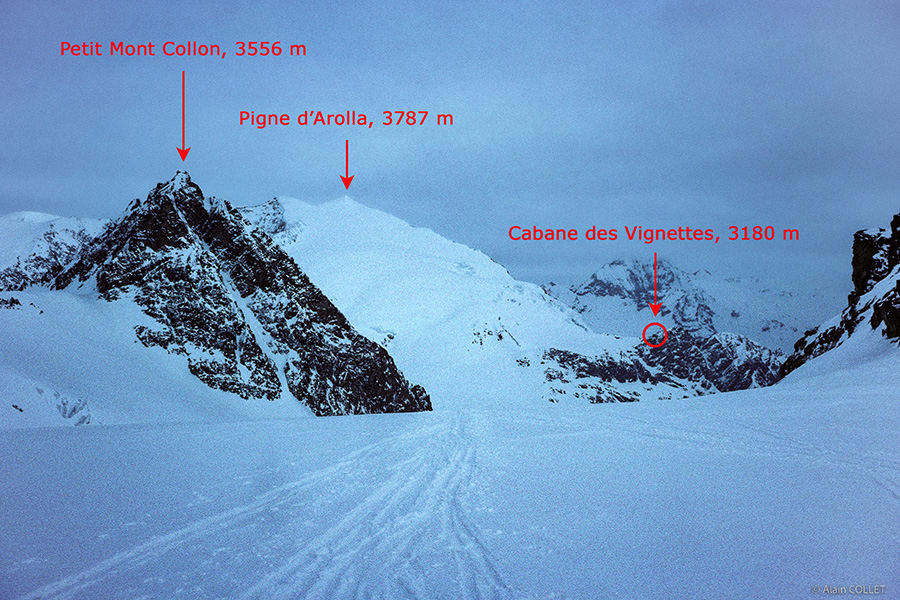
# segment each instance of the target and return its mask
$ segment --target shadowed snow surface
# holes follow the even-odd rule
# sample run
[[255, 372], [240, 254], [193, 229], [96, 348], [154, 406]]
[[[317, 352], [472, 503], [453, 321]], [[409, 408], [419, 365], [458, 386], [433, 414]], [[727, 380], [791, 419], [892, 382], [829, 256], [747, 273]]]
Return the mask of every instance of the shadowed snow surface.
[[597, 405], [523, 403], [521, 410], [446, 410], [433, 413], [249, 422], [104, 426], [10, 430], [0, 436], [0, 481], [0, 598], [324, 598], [793, 598], [806, 597], [812, 585], [885, 584], [889, 597], [896, 597], [900, 541], [900, 456], [897, 444], [897, 360], [874, 338], [846, 349], [817, 371], [814, 360], [777, 387], [669, 402]]

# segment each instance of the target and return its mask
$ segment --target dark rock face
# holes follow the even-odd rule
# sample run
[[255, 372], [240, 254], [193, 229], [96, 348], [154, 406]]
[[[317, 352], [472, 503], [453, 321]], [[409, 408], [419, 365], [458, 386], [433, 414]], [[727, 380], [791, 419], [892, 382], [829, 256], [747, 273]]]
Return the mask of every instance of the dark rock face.
[[[666, 261], [660, 260], [658, 264], [658, 286], [667, 290], [661, 316], [670, 316], [675, 325], [671, 327], [665, 344], [654, 349], [641, 342], [632, 351], [616, 357], [589, 357], [555, 350], [545, 354], [545, 360], [554, 361], [547, 374], [556, 381], [594, 387], [598, 392], [591, 401], [623, 400], [604, 390], [605, 382], [669, 386], [676, 393], [682, 390], [688, 395], [733, 391], [771, 385], [779, 380], [779, 367], [784, 355], [738, 334], [717, 331], [710, 297], [692, 282], [691, 275], [677, 269]], [[629, 262], [618, 260], [608, 264], [582, 284], [561, 292], [552, 286], [547, 293], [563, 298], [577, 311], [598, 310], [592, 301], [594, 297], [620, 298], [634, 305], [638, 311], [648, 310], [648, 299], [654, 298], [654, 264], [635, 261]], [[741, 316], [732, 310], [733, 319]], [[770, 321], [773, 326], [781, 323]]]
[[273, 237], [288, 230], [288, 225], [283, 206], [277, 197], [266, 203], [250, 207], [246, 207], [238, 209], [244, 217], [261, 230]]
[[848, 297], [848, 304], [834, 325], [819, 327], [806, 332], [803, 338], [796, 342], [793, 353], [781, 366], [781, 375], [785, 376], [808, 361], [840, 345], [860, 327], [867, 324], [873, 329], [881, 329], [884, 336], [892, 340], [900, 340], [900, 272], [896, 269], [900, 263], [900, 213], [892, 218], [890, 234], [883, 229], [874, 229], [859, 231], [854, 235], [852, 265], [852, 276], [853, 290]]
[[875, 284], [886, 276], [890, 270], [888, 259], [891, 237], [882, 229], [857, 231], [854, 236], [852, 266], [852, 280], [854, 287], [851, 297], [851, 303], [868, 292]]
[[[628, 360], [621, 357], [617, 360], [607, 357], [588, 357], [578, 353], [560, 349], [552, 348], [543, 353], [543, 361], [552, 364], [545, 371], [547, 381], [575, 385], [574, 397], [585, 397], [592, 403], [624, 402], [639, 401], [639, 393], [616, 388], [615, 383], [630, 383], [639, 382], [654, 385], [663, 383], [678, 386], [670, 377], [652, 374], [636, 354]], [[565, 395], [565, 389], [555, 389], [556, 394]]]
[[0, 298], [0, 308], [9, 309], [17, 309], [21, 307], [21, 303], [18, 299], [14, 297], [7, 298]]
[[81, 250], [78, 260], [56, 278], [55, 287], [62, 288], [95, 279], [98, 294], [109, 301], [129, 294], [158, 325], [136, 327], [137, 336], [146, 346], [158, 346], [187, 357], [189, 370], [208, 386], [232, 392], [244, 397], [276, 399], [285, 389], [320, 416], [363, 413], [423, 411], [431, 409], [430, 398], [421, 386], [410, 386], [384, 349], [358, 334], [336, 308], [266, 233], [252, 228], [226, 201], [205, 197], [186, 173], [179, 172], [171, 181], [157, 185], [144, 202], [133, 201], [123, 217]]
[[596, 378], [603, 381], [625, 383], [638, 382], [655, 384], [672, 381], [666, 375], [654, 375], [636, 355], [632, 360], [614, 360], [608, 357], [601, 357], [590, 359], [581, 354], [569, 351], [552, 348], [544, 353], [544, 360], [553, 360], [560, 366], [568, 370], [577, 378]]
[[[648, 365], [656, 367], [677, 378], [699, 383], [705, 389], [724, 392], [772, 385], [779, 380], [780, 354], [737, 334], [718, 333], [708, 337], [696, 336], [681, 328], [672, 328], [665, 344], [657, 348], [651, 348], [645, 344], [641, 349], [641, 354]], [[662, 341], [651, 339], [652, 344]]]
[[[593, 403], [632, 401], [640, 399], [640, 391], [615, 384], [638, 384], [667, 387], [673, 392], [683, 391], [683, 395], [699, 395], [740, 390], [771, 385], [778, 381], [781, 354], [736, 334], [719, 333], [712, 336], [696, 336], [684, 329], [675, 327], [669, 334], [665, 344], [655, 349], [643, 344], [632, 351], [615, 356], [590, 357], [574, 352], [552, 348], [543, 354], [543, 361], [549, 364], [545, 371], [547, 382], [557, 382], [556, 395], [566, 395], [565, 386], [577, 397], [586, 397]], [[650, 343], [658, 343], [662, 339], [650, 337]]]

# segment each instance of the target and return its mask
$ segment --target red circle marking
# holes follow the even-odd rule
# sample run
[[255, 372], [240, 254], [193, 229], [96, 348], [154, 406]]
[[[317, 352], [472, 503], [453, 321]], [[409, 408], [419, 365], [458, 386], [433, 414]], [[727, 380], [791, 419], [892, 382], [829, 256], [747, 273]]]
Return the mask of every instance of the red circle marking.
[[[649, 347], [654, 348], [660, 347], [666, 343], [668, 333], [666, 328], [660, 323], [656, 322], [650, 322], [644, 329], [642, 333], [643, 340]], [[652, 344], [647, 340], [646, 336], [646, 332], [648, 328], [655, 325], [663, 329], [664, 333], [663, 340], [658, 344]]]

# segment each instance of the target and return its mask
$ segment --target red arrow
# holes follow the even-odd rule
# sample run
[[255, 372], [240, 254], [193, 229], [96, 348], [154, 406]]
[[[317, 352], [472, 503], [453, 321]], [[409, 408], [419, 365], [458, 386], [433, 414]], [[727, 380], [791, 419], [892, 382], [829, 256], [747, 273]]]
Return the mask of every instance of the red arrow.
[[349, 185], [350, 185], [354, 177], [349, 175], [349, 140], [346, 140], [345, 145], [345, 176], [341, 176], [341, 180], [345, 186], [345, 189], [349, 189]]
[[662, 304], [658, 303], [657, 294], [657, 253], [654, 253], [654, 303], [648, 303], [655, 317], [661, 309]]
[[183, 70], [182, 75], [182, 143], [181, 147], [177, 149], [182, 160], [184, 162], [191, 148], [185, 146], [185, 73]]

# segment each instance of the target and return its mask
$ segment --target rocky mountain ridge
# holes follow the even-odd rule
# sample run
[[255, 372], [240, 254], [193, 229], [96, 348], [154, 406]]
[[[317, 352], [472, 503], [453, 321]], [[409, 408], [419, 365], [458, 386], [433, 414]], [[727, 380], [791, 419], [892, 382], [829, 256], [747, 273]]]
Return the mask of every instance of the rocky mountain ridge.
[[[236, 209], [223, 200], [205, 196], [184, 172], [169, 181], [158, 185], [145, 200], [135, 200], [117, 222], [94, 224], [95, 233], [69, 234], [67, 245], [26, 243], [32, 265], [53, 265], [47, 269], [31, 268], [12, 290], [49, 285], [77, 296], [135, 305], [143, 318], [124, 317], [125, 337], [174, 358], [204, 385], [249, 399], [299, 399], [317, 415], [427, 410], [432, 402], [420, 386], [410, 386], [405, 375], [423, 384], [441, 401], [484, 405], [535, 400], [605, 402], [684, 397], [770, 385], [778, 380], [778, 353], [743, 337], [720, 332], [714, 299], [700, 283], [712, 280], [709, 274], [681, 272], [661, 260], [660, 283], [670, 294], [659, 320], [671, 319], [667, 345], [650, 349], [639, 337], [640, 330], [591, 330], [586, 323], [602, 310], [577, 312], [537, 286], [516, 280], [500, 265], [482, 253], [345, 198], [317, 206], [282, 197], [257, 206]], [[617, 277], [592, 276], [579, 298], [618, 301], [624, 317], [645, 322], [650, 313], [643, 296], [652, 290], [652, 270], [619, 260], [608, 267]], [[34, 313], [43, 310], [47, 298], [33, 294], [20, 297]], [[58, 227], [41, 230], [36, 226], [33, 239], [59, 239]], [[7, 258], [0, 243], [0, 270], [22, 262]], [[47, 387], [71, 394], [73, 390], [58, 382]], [[0, 298], [16, 310], [19, 297]], [[47, 385], [42, 378], [32, 374], [37, 387]], [[680, 299], [671, 294], [677, 288], [685, 291]], [[91, 399], [82, 388], [77, 397]]]
[[34, 212], [20, 212], [0, 217], [0, 268], [0, 290], [22, 290], [33, 285], [47, 285], [72, 261], [83, 246], [101, 232], [107, 222], [98, 220], [60, 217]]
[[780, 290], [756, 277], [723, 277], [705, 270], [687, 271], [662, 258], [658, 260], [658, 296], [663, 308], [658, 316], [653, 316], [647, 304], [654, 298], [654, 273], [652, 258], [646, 261], [618, 260], [603, 265], [581, 283], [569, 286], [551, 282], [543, 287], [549, 294], [577, 312], [589, 327], [597, 331], [605, 331], [621, 335], [636, 335], [648, 322], [659, 321], [669, 328], [677, 327], [697, 337], [708, 337], [716, 333], [727, 332], [738, 334], [772, 350], [789, 353], [796, 341], [809, 326], [828, 317], [828, 310], [814, 292]]
[[154, 326], [137, 325], [134, 330], [142, 343], [185, 356], [191, 373], [211, 387], [251, 398], [274, 400], [286, 391], [319, 415], [430, 410], [430, 400], [423, 387], [410, 385], [385, 350], [357, 333], [346, 319], [267, 234], [249, 226], [228, 201], [206, 197], [185, 172], [179, 172], [171, 181], [157, 185], [144, 201], [133, 201], [124, 216], [83, 247], [75, 261], [57, 276], [52, 285], [58, 290], [88, 287], [109, 301], [128, 297], [156, 322]]
[[806, 331], [802, 338], [796, 342], [793, 353], [787, 358], [781, 368], [781, 375], [785, 376], [811, 360], [842, 345], [861, 328], [868, 328], [895, 343], [900, 343], [900, 213], [892, 218], [889, 228], [878, 228], [859, 231], [855, 233], [852, 246], [851, 279], [853, 288], [848, 297], [847, 307], [839, 315], [819, 326]]

